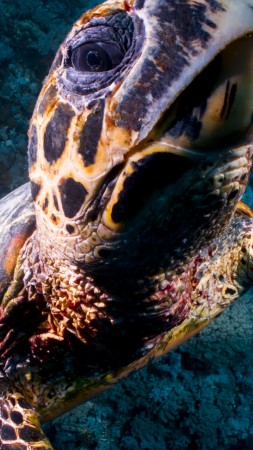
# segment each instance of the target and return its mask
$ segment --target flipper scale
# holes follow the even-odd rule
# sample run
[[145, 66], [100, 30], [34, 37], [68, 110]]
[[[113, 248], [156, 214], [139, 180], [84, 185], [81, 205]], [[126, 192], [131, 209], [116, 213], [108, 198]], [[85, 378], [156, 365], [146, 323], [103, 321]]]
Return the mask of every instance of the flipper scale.
[[25, 399], [22, 394], [18, 392], [10, 385], [6, 379], [0, 381], [0, 432], [1, 450], [33, 450], [37, 449], [44, 450], [53, 450], [53, 449], [40, 426], [37, 416], [34, 410]]

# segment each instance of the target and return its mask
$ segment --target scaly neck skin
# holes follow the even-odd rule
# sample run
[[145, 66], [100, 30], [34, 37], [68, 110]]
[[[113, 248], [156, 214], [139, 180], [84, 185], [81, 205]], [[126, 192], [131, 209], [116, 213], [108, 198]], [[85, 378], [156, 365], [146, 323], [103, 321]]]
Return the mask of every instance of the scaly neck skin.
[[86, 345], [101, 347], [112, 355], [118, 352], [132, 359], [136, 358], [136, 354], [142, 354], [152, 347], [156, 345], [162, 335], [191, 316], [212, 316], [212, 311], [223, 309], [243, 292], [251, 276], [249, 251], [252, 238], [252, 224], [250, 219], [240, 216], [234, 218], [221, 237], [215, 240], [187, 262], [183, 262], [149, 279], [149, 287], [145, 286], [137, 292], [111, 293], [86, 273], [76, 264], [71, 263], [66, 259], [61, 260], [53, 254], [52, 248], [46, 255], [45, 248], [41, 249], [36, 232], [27, 244], [23, 258], [24, 271], [29, 274], [24, 281], [30, 299], [37, 293], [42, 293], [45, 298], [48, 310], [49, 331], [64, 340], [70, 332]]
[[[21, 257], [23, 270], [25, 274], [24, 283], [28, 298], [25, 303], [29, 311], [40, 295], [44, 297], [43, 323], [33, 328], [33, 334], [27, 334], [24, 349], [28, 353], [20, 354], [17, 360], [9, 352], [4, 369], [9, 378], [20, 387], [30, 401], [47, 420], [62, 412], [62, 406], [66, 403], [71, 407], [87, 398], [87, 390], [80, 391], [80, 384], [89, 386], [94, 381], [94, 386], [88, 389], [90, 393], [98, 392], [102, 385], [106, 386], [104, 379], [108, 373], [108, 385], [135, 369], [146, 364], [151, 357], [162, 355], [193, 335], [202, 328], [243, 292], [252, 280], [253, 257], [251, 247], [253, 236], [252, 219], [238, 215], [231, 222], [222, 236], [214, 240], [189, 260], [153, 277], [152, 290], [144, 295], [120, 296], [108, 294], [79, 268], [66, 260], [57, 259], [53, 253], [47, 255], [40, 249], [37, 232], [29, 239]], [[15, 332], [19, 334], [19, 329], [22, 325], [19, 319]], [[27, 377], [32, 377], [33, 383], [27, 383]], [[56, 393], [54, 397], [47, 396], [52, 391]], [[34, 323], [34, 315], [29, 319]], [[14, 311], [15, 318], [18, 311]]]

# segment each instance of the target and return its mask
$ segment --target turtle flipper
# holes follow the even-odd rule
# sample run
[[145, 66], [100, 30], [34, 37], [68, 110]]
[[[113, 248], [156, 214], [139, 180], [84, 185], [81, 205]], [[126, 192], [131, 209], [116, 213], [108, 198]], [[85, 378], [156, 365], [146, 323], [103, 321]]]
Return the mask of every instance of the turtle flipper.
[[1, 450], [33, 450], [37, 449], [44, 450], [53, 450], [52, 447], [41, 428], [36, 414], [34, 410], [25, 399], [22, 394], [15, 391], [8, 382], [1, 380], [0, 383], [0, 446]]
[[0, 200], [0, 303], [13, 277], [18, 255], [25, 242], [35, 229], [35, 221], [34, 208], [30, 191], [30, 184], [27, 183]]

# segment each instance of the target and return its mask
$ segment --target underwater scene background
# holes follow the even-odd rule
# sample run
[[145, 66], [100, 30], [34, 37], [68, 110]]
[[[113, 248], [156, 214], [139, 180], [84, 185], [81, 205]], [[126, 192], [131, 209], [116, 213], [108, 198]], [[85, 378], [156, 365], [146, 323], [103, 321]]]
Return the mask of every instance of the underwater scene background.
[[[56, 450], [89, 450], [144, 449], [167, 450], [253, 450], [253, 313], [252, 290], [228, 309], [219, 318], [200, 334], [165, 357], [148, 365], [145, 369], [133, 374], [106, 392], [82, 405], [44, 427]], [[0, 54], [0, 95], [1, 99], [0, 130], [0, 197], [28, 180], [27, 167], [27, 131], [30, 117], [43, 80], [47, 73], [58, 46], [73, 23], [81, 13], [100, 2], [85, 0], [0, 0], [0, 25], [1, 29]], [[244, 195], [244, 201], [253, 206], [253, 183]]]

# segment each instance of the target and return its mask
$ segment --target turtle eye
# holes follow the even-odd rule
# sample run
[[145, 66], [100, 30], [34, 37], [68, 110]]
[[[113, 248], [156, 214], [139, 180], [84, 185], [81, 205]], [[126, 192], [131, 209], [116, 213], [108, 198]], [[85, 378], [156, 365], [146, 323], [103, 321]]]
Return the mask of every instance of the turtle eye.
[[124, 55], [120, 49], [116, 44], [99, 42], [100, 43], [89, 42], [81, 45], [72, 50], [71, 59], [71, 64], [76, 71], [85, 72], [103, 72], [112, 70], [114, 67], [118, 66], [123, 59]]

